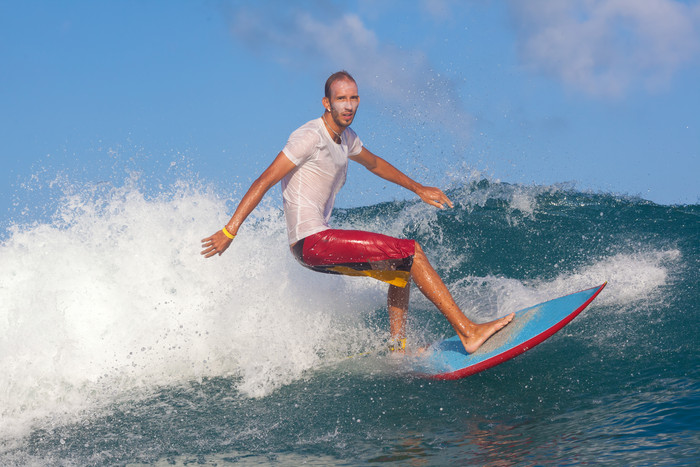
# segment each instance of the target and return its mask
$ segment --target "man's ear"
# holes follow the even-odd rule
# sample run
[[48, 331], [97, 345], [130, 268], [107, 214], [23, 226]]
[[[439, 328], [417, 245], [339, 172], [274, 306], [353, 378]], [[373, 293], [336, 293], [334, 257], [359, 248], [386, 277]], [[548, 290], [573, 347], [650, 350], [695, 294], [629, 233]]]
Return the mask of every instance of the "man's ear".
[[323, 97], [322, 102], [322, 104], [327, 111], [330, 111], [330, 101], [328, 97]]

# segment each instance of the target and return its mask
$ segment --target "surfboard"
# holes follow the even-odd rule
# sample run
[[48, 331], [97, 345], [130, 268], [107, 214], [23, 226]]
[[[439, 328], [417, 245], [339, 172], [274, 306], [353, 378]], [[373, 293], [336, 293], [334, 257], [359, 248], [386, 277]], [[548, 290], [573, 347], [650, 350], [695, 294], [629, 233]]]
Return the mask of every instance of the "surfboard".
[[463, 378], [485, 370], [511, 359], [534, 347], [555, 334], [585, 309], [608, 283], [551, 300], [517, 311], [513, 320], [504, 328], [495, 334], [472, 354], [466, 353], [459, 338], [455, 336], [432, 345], [418, 356], [414, 357], [413, 366], [418, 375], [432, 379], [451, 380]]

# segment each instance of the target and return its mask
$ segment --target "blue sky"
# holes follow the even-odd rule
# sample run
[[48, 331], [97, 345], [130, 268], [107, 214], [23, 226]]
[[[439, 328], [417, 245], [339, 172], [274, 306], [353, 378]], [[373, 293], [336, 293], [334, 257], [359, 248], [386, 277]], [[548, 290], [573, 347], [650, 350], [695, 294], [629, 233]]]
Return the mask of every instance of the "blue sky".
[[[320, 115], [323, 84], [330, 72], [347, 68], [358, 80], [362, 103], [353, 127], [369, 148], [420, 181], [440, 185], [475, 174], [505, 182], [544, 185], [573, 182], [580, 189], [636, 195], [662, 204], [698, 203], [700, 188], [700, 1], [651, 0], [497, 1], [234, 1], [0, 1], [0, 196], [1, 218], [12, 217], [36, 187], [59, 178], [72, 183], [118, 180], [134, 169], [157, 181], [188, 174], [238, 196], [282, 148], [291, 130]], [[355, 166], [338, 206], [368, 204], [408, 195]]]

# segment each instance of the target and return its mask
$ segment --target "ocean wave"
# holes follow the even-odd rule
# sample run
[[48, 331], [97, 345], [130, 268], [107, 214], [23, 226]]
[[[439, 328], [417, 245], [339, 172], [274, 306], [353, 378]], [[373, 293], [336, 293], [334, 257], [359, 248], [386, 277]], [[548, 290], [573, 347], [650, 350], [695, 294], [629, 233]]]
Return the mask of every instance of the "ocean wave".
[[[121, 397], [144, 397], [158, 388], [218, 377], [231, 378], [237, 397], [261, 398], [329, 363], [383, 342], [388, 332], [373, 317], [385, 307], [385, 289], [379, 282], [316, 274], [298, 266], [288, 251], [279, 203], [268, 199], [252, 216], [224, 256], [205, 260], [200, 255], [200, 240], [220, 228], [230, 215], [230, 200], [219, 197], [213, 189], [187, 181], [178, 181], [158, 195], [149, 197], [137, 181], [129, 180], [122, 186], [100, 185], [74, 189], [62, 196], [49, 219], [8, 227], [0, 251], [0, 373], [1, 438], [25, 435], [38, 421], [50, 417], [70, 419], [86, 411], [102, 411]], [[415, 201], [398, 201], [337, 212], [333, 220], [338, 226], [360, 228], [416, 238], [429, 247], [429, 254], [445, 277], [458, 302], [472, 319], [485, 319], [608, 281], [609, 285], [596, 303], [625, 313], [656, 299], [686, 256], [678, 240], [653, 237], [642, 229], [605, 231], [622, 204], [637, 225], [671, 209], [608, 194], [579, 193], [565, 187], [529, 187], [482, 181], [452, 188], [456, 209], [441, 211]], [[418, 312], [412, 323], [435, 311], [414, 289], [412, 301]], [[571, 240], [553, 231], [563, 225], [576, 236]], [[553, 246], [557, 238], [567, 244], [559, 249]], [[640, 237], [652, 238], [653, 242], [639, 242]], [[499, 248], [489, 253], [491, 243]], [[507, 256], [519, 248], [518, 256]]]

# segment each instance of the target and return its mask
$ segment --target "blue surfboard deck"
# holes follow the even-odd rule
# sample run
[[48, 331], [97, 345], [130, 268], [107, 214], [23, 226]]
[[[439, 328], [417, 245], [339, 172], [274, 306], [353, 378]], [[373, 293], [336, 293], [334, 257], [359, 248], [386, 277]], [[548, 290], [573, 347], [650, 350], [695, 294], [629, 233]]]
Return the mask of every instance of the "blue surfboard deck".
[[475, 353], [467, 354], [457, 335], [431, 346], [413, 361], [414, 371], [422, 376], [434, 379], [450, 380], [463, 378], [485, 370], [517, 356], [539, 344], [561, 329], [586, 308], [607, 284], [605, 284], [555, 299], [518, 311], [512, 322], [491, 337]]

